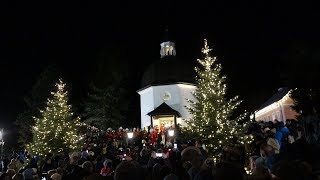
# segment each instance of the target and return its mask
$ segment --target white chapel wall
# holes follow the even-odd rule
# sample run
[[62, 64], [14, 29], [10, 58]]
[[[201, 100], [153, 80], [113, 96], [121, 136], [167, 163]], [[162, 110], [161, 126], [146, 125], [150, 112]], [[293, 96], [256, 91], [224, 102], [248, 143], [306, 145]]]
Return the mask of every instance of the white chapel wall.
[[[139, 92], [141, 101], [141, 126], [142, 128], [150, 125], [150, 117], [146, 114], [148, 113], [156, 108], [164, 102], [177, 111], [182, 115], [181, 119], [187, 119], [191, 118], [191, 116], [185, 107], [185, 106], [189, 104], [186, 99], [194, 99], [193, 95], [191, 94], [196, 88], [195, 86], [187, 84], [173, 84], [171, 85], [166, 85], [152, 86]], [[184, 121], [179, 119], [177, 119], [177, 123], [182, 123], [180, 124], [185, 125]], [[164, 98], [164, 96], [170, 94], [170, 98]]]

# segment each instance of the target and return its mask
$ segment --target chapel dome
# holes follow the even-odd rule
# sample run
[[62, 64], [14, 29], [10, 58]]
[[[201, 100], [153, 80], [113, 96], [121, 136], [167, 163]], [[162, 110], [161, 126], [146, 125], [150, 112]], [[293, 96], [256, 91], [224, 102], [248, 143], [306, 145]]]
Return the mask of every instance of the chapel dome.
[[195, 80], [195, 74], [194, 65], [185, 59], [183, 60], [176, 58], [176, 51], [175, 44], [171, 35], [170, 37], [167, 28], [164, 33], [163, 41], [160, 44], [160, 58], [151, 64], [146, 70], [143, 75], [141, 83], [142, 88], [153, 85], [160, 85], [180, 83], [190, 83], [194, 84]]
[[195, 74], [194, 67], [191, 63], [187, 63], [178, 59], [173, 55], [169, 55], [171, 56], [165, 56], [159, 59], [150, 65], [146, 70], [143, 75], [141, 83], [142, 88], [152, 85], [162, 85], [166, 84], [185, 83], [190, 83], [194, 84]]

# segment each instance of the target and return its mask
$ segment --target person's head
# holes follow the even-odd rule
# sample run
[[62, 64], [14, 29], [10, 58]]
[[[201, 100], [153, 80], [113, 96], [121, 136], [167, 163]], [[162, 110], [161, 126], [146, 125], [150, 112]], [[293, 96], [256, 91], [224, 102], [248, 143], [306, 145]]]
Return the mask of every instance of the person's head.
[[140, 152], [140, 156], [142, 157], [146, 157], [148, 154], [147, 150], [146, 149], [142, 149]]
[[274, 154], [274, 150], [273, 147], [265, 143], [261, 145], [260, 148], [260, 153], [261, 157], [269, 157], [273, 155]]
[[104, 162], [103, 161], [103, 160], [102, 156], [98, 155], [100, 156], [97, 156], [96, 161], [100, 163]]
[[58, 171], [54, 170], [49, 170], [48, 173], [48, 175], [46, 176], [50, 177], [55, 173]]
[[59, 160], [58, 165], [59, 168], [65, 168], [66, 165], [64, 160]]
[[167, 174], [169, 175], [165, 176], [164, 180], [179, 180], [179, 177], [177, 175], [170, 173], [172, 174]]
[[70, 164], [77, 164], [80, 158], [80, 153], [78, 152], [73, 152], [70, 156]]
[[81, 154], [81, 158], [83, 159], [87, 159], [88, 155], [89, 155], [87, 151], [82, 151]]
[[268, 163], [266, 158], [262, 157], [258, 157], [255, 161], [255, 169], [259, 169], [257, 170], [262, 169], [268, 169]]
[[51, 176], [49, 177], [53, 180], [61, 180], [62, 178], [62, 176], [60, 174], [56, 173], [55, 173]]
[[33, 169], [32, 168], [28, 168], [24, 170], [23, 173], [24, 176], [26, 180], [33, 179]]
[[184, 149], [181, 153], [182, 160], [185, 162], [185, 161], [189, 161], [192, 165], [195, 168], [200, 169], [202, 164], [202, 158], [201, 151], [197, 148], [193, 146], [189, 147], [188, 147]]
[[215, 162], [214, 164], [214, 159], [210, 158], [208, 158], [203, 162], [202, 167], [202, 169], [205, 170], [212, 170], [214, 166]]
[[103, 163], [103, 164], [105, 168], [113, 166], [112, 165], [112, 161], [110, 159], [106, 159]]
[[85, 169], [83, 170], [89, 173], [92, 173], [93, 171], [93, 166], [91, 162], [90, 161], [86, 161], [82, 164], [82, 168]]
[[199, 139], [197, 139], [195, 143], [195, 146], [198, 147], [202, 147], [202, 141]]
[[45, 161], [47, 164], [51, 164], [52, 162], [52, 158], [51, 157], [47, 157], [45, 160]]
[[114, 176], [114, 180], [119, 180], [136, 179], [142, 179], [142, 171], [140, 166], [137, 162], [133, 161], [124, 161], [120, 163], [116, 168]]
[[242, 147], [236, 145], [232, 145], [233, 144], [229, 145], [225, 145], [227, 146], [223, 147], [222, 154], [222, 161], [236, 162], [240, 162], [241, 158], [242, 158], [241, 156], [243, 155], [243, 151]]

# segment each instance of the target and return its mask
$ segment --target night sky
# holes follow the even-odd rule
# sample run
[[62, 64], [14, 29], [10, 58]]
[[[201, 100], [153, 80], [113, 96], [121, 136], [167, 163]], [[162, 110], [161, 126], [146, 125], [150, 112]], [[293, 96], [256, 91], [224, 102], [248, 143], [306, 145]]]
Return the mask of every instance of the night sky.
[[202, 3], [195, 1], [186, 2], [162, 1], [149, 1], [149, 3], [138, 1], [123, 1], [98, 3], [93, 1], [85, 2], [81, 1], [71, 2], [43, 1], [1, 2], [0, 55], [0, 126], [8, 126], [25, 107], [23, 99], [36, 81], [41, 71], [48, 65], [54, 63], [58, 65], [64, 75], [73, 87], [73, 94], [81, 96], [86, 93], [86, 89], [93, 76], [97, 60], [101, 53], [116, 52], [121, 54], [122, 60], [106, 59], [111, 65], [128, 64], [132, 83], [131, 89], [139, 89], [141, 75], [148, 65], [160, 57], [159, 52], [164, 29], [168, 26], [170, 35], [174, 38], [177, 50], [177, 57], [186, 61], [195, 61], [200, 55], [200, 50], [203, 44], [203, 38], [207, 38], [214, 51], [223, 67], [223, 72], [227, 75], [230, 94], [239, 94], [244, 99], [248, 109], [257, 108], [280, 87], [285, 85], [286, 74], [282, 72], [292, 60], [285, 55], [294, 45], [316, 48], [320, 32], [317, 26], [318, 18], [317, 9], [310, 4], [300, 2], [296, 4], [286, 2], [270, 1], [226, 1], [225, 0]]

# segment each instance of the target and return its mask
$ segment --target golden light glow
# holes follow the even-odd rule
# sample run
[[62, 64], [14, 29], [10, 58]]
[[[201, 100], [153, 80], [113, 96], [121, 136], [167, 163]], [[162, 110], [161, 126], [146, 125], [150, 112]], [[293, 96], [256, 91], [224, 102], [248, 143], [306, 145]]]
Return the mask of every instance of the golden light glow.
[[198, 138], [202, 139], [206, 144], [211, 155], [215, 158], [220, 152], [222, 147], [232, 142], [234, 137], [237, 137], [239, 142], [243, 144], [252, 142], [252, 136], [244, 136], [244, 129], [247, 125], [241, 125], [237, 123], [247, 117], [247, 112], [242, 113], [242, 114], [234, 119], [230, 119], [233, 113], [242, 102], [237, 95], [236, 97], [230, 99], [226, 99], [226, 82], [225, 84], [226, 77], [221, 75], [221, 65], [216, 62], [216, 57], [211, 57], [210, 54], [211, 50], [208, 45], [206, 39], [202, 51], [205, 59], [199, 59], [197, 60], [201, 66], [194, 68], [197, 74], [196, 79], [197, 89], [192, 93], [196, 100], [194, 101], [187, 99], [190, 105], [186, 107], [193, 116], [193, 118], [186, 121], [188, 125], [187, 129], [189, 132], [197, 134]]
[[60, 79], [58, 84], [56, 84], [57, 90], [56, 92], [52, 92], [53, 97], [47, 101], [47, 107], [43, 110], [40, 111], [41, 115], [40, 117], [34, 117], [36, 123], [33, 129], [33, 142], [27, 145], [28, 151], [33, 154], [43, 155], [49, 152], [55, 153], [60, 152], [64, 150], [73, 150], [79, 148], [79, 142], [82, 137], [79, 134], [79, 128], [81, 125], [79, 117], [73, 118], [71, 110], [71, 106], [67, 104], [68, 98], [68, 93], [65, 89], [65, 85]]

